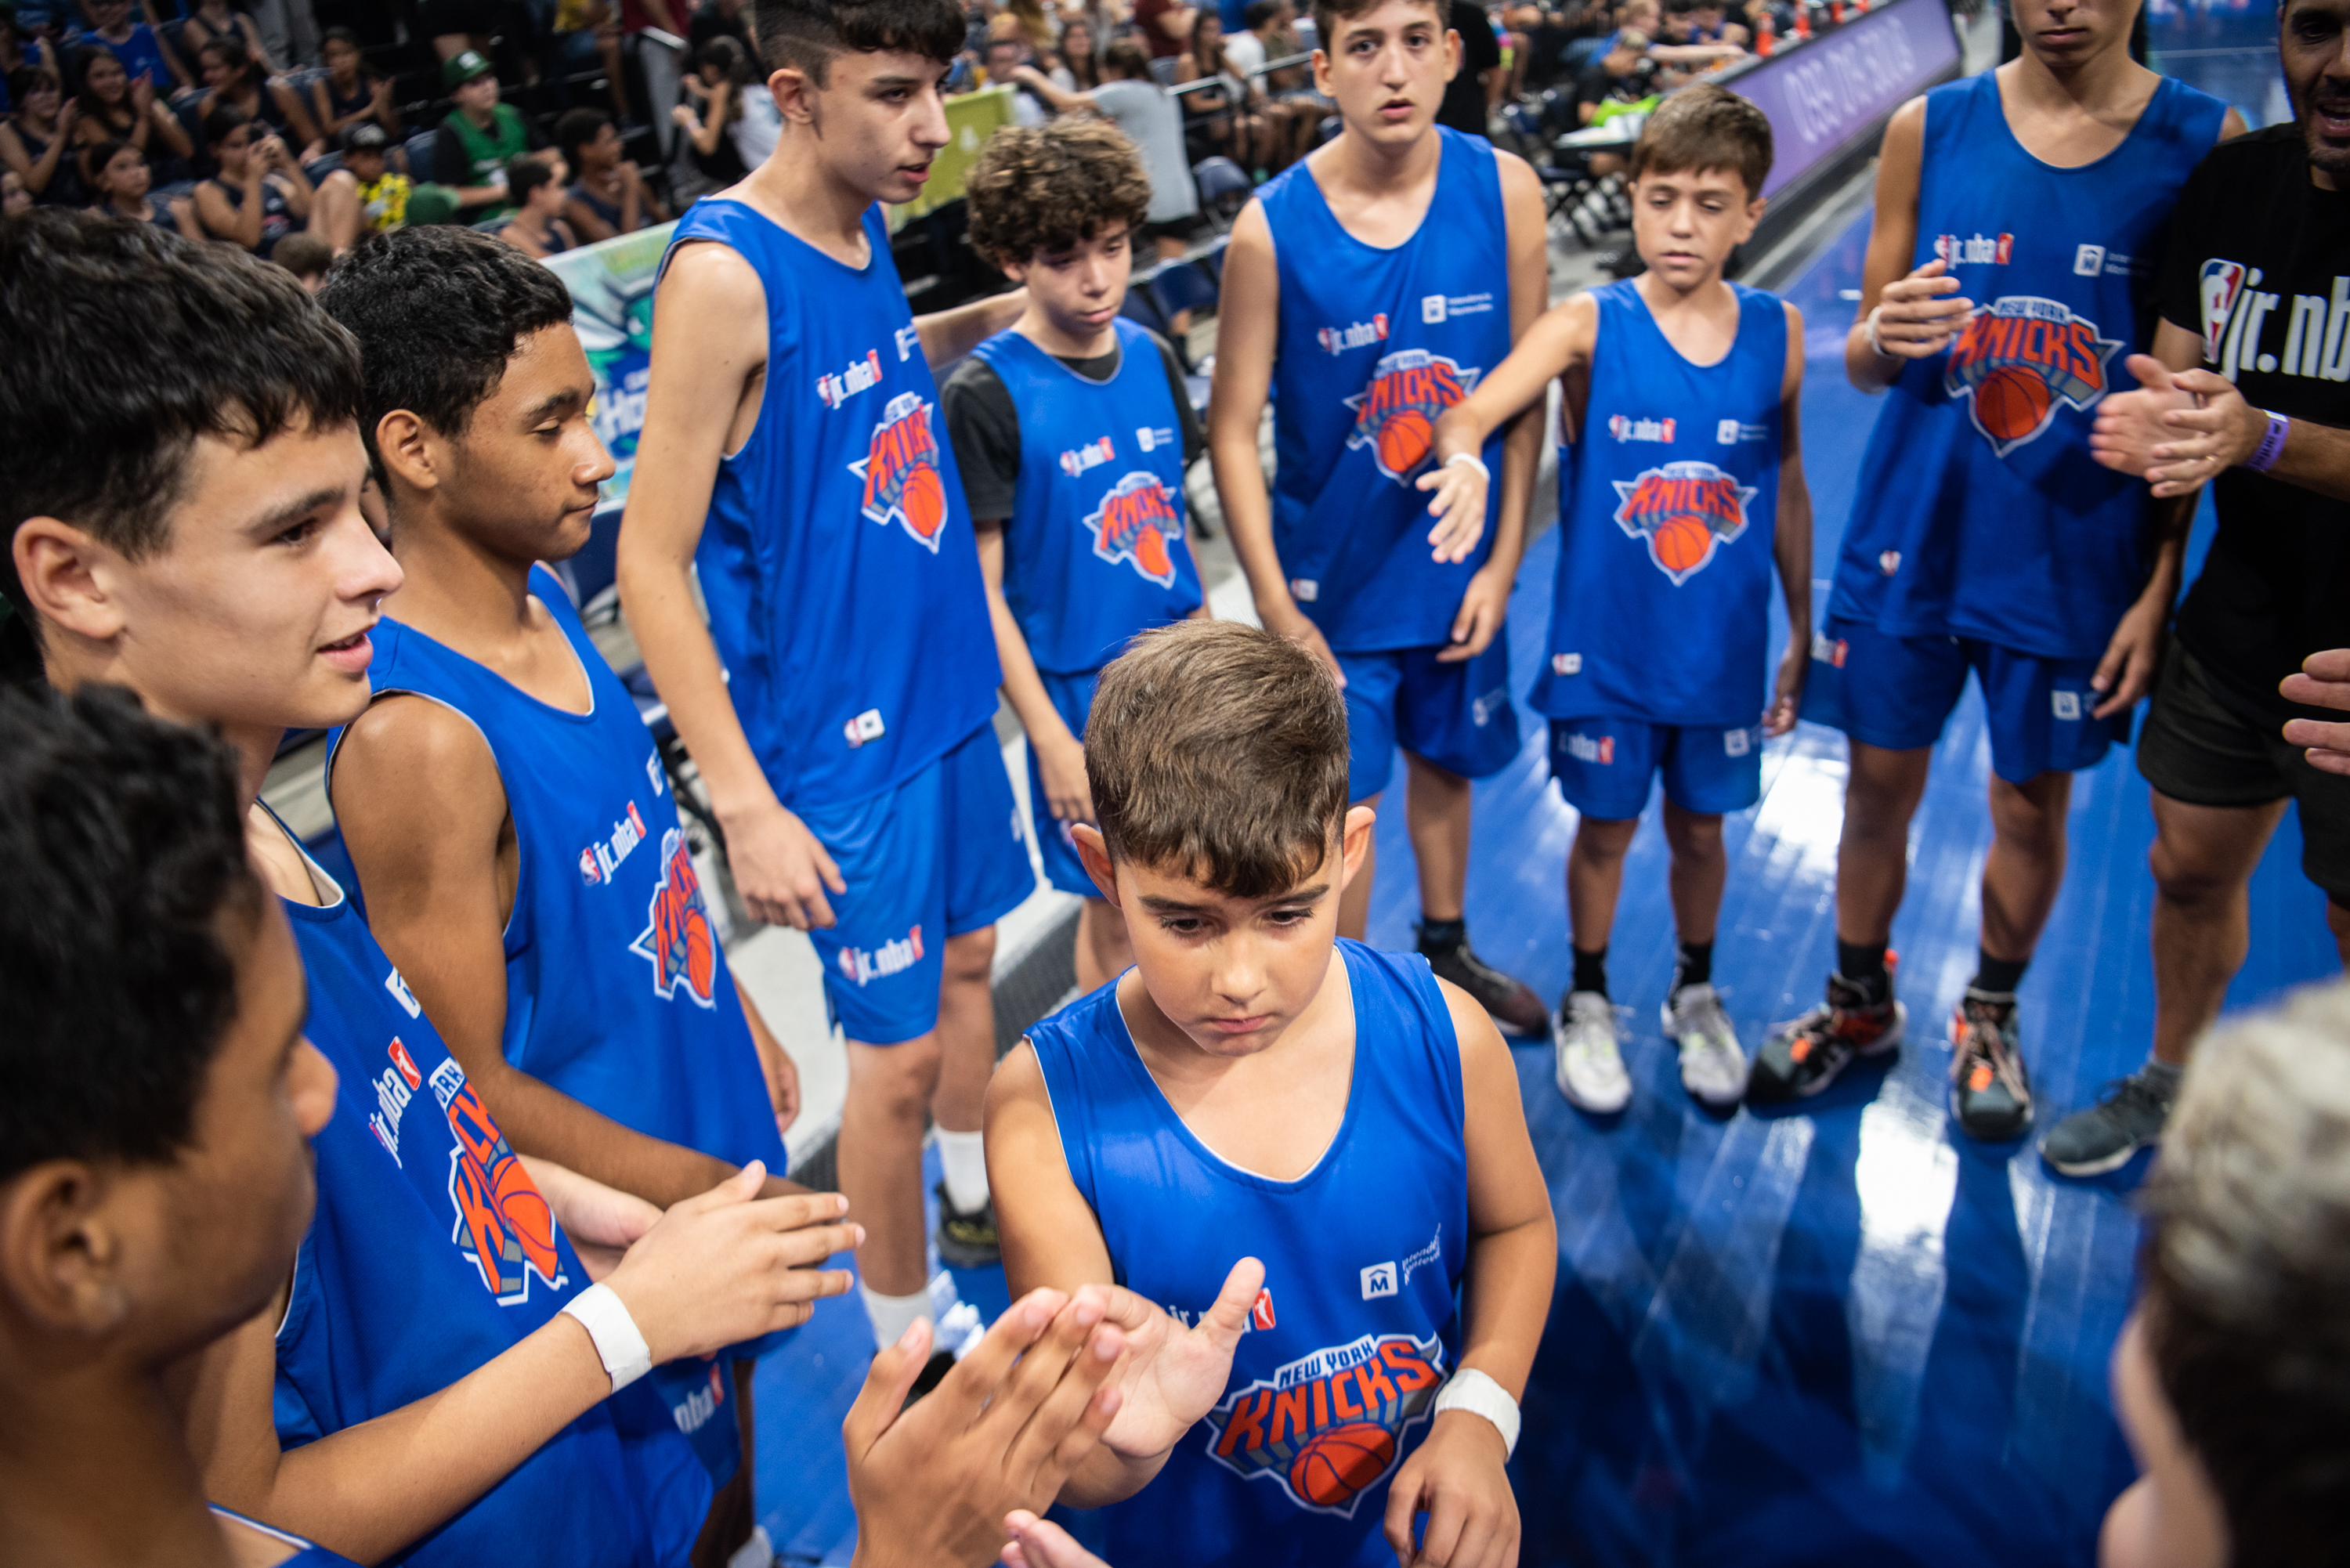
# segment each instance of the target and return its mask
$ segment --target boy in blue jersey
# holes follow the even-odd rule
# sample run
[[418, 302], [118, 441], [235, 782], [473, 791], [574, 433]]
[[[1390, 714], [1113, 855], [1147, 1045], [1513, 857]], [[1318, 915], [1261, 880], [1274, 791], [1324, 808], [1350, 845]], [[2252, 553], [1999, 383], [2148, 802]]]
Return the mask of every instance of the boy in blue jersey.
[[[614, 469], [587, 416], [594, 384], [561, 281], [520, 252], [469, 230], [442, 224], [384, 235], [338, 265], [318, 300], [359, 341], [367, 391], [359, 420], [385, 501], [403, 585], [382, 604], [369, 708], [334, 742], [328, 784], [375, 935], [515, 1147], [665, 1208], [757, 1159], [766, 1165], [770, 1195], [791, 1190], [780, 1128], [796, 1087], [791, 1065], [724, 962], [656, 744], [552, 576], [533, 563], [567, 559], [586, 544], [599, 484]], [[722, 1483], [705, 1546], [723, 1558], [754, 1530], [750, 1353], [716, 1388], [726, 1420], [711, 1427], [708, 1386], [678, 1412]]]
[[848, 1041], [849, 1084], [838, 1142], [839, 1180], [872, 1238], [858, 1262], [878, 1344], [929, 1311], [920, 1153], [927, 1121], [936, 1116], [943, 1172], [942, 1241], [966, 1260], [994, 1255], [980, 1122], [995, 1047], [990, 978], [994, 924], [1035, 888], [993, 724], [999, 675], [977, 554], [930, 365], [961, 356], [1020, 314], [1018, 295], [915, 321], [896, 273], [879, 202], [912, 200], [949, 137], [940, 89], [966, 28], [952, 0], [762, 0], [754, 21], [783, 132], [762, 167], [681, 219], [657, 288], [648, 407], [618, 554], [620, 596], [649, 669], [709, 792], [738, 888], [753, 918], [808, 930], [824, 967], [827, 995]]
[[2014, 14], [2023, 52], [1994, 72], [1940, 87], [1897, 110], [1885, 135], [1859, 311], [1846, 340], [1846, 369], [1856, 387], [1887, 396], [1870, 439], [1804, 694], [1804, 715], [1845, 731], [1851, 749], [1837, 869], [1836, 963], [1824, 1004], [1775, 1032], [1758, 1055], [1750, 1092], [1757, 1103], [1783, 1103], [1820, 1093], [1856, 1058], [1897, 1049], [1907, 1017], [1894, 995], [1887, 945], [1907, 878], [1908, 833], [1942, 727], [1973, 670], [1988, 711], [1993, 838], [1983, 866], [1979, 964], [1950, 1019], [1950, 1111], [1967, 1135], [1994, 1142], [2022, 1136], [2033, 1120], [2016, 993], [2062, 882], [2072, 773], [2100, 761], [2152, 682], [2180, 570], [2191, 501], [2152, 502], [2142, 483], [2096, 464], [2087, 437], [2113, 377], [2152, 334], [2152, 277], [2163, 228], [2192, 169], [2241, 122], [2222, 102], [2135, 64], [2126, 48], [2136, 5], [2020, 0]]
[[[1419, 950], [1517, 1034], [1539, 1034], [1548, 1015], [1531, 989], [1480, 960], [1469, 944], [1463, 909], [1473, 780], [1499, 772], [1519, 751], [1502, 627], [1521, 553], [1538, 452], [1540, 416], [1525, 419], [1466, 458], [1502, 473], [1487, 512], [1434, 525], [1413, 483], [1430, 462], [1432, 422], [1499, 364], [1548, 302], [1541, 186], [1523, 160], [1434, 122], [1461, 49], [1442, 0], [1337, 0], [1316, 5], [1315, 88], [1336, 99], [1346, 130], [1263, 188], [1236, 222], [1224, 270], [1210, 442], [1219, 495], [1263, 624], [1315, 651], [1343, 683], [1352, 734], [1351, 800], [1376, 808], [1399, 745], [1409, 760], [1408, 819], [1419, 876]], [[1368, 870], [1351, 884], [1338, 929], [1356, 939], [1365, 932], [1372, 877]], [[1269, 390], [1278, 468], [1269, 493], [1257, 443]]]
[[1144, 633], [1102, 673], [1087, 733], [1086, 762], [1099, 826], [1072, 830], [1098, 889], [1125, 916], [1137, 962], [1119, 981], [1034, 1027], [990, 1087], [988, 1147], [1011, 1286], [1119, 1282], [1114, 1314], [1129, 1343], [1120, 1413], [1059, 1495], [1066, 1505], [1101, 1509], [1102, 1552], [1118, 1568], [1203, 1562], [1329, 1565], [1417, 1561], [1499, 1568], [1516, 1561], [1518, 1519], [1504, 1466], [1518, 1428], [1517, 1402], [1548, 1312], [1557, 1239], [1508, 1050], [1482, 1007], [1415, 955], [1382, 954], [1336, 935], [1340, 897], [1364, 866], [1373, 814], [1347, 805], [1347, 709], [1324, 665], [1293, 641], [1236, 623], [1185, 621]]
[[[1450, 461], [1476, 452], [1490, 430], [1565, 377], [1565, 430], [1579, 453], [1562, 467], [1560, 548], [1548, 659], [1531, 701], [1551, 718], [1553, 774], [1580, 818], [1565, 878], [1575, 967], [1556, 1032], [1556, 1083], [1570, 1102], [1597, 1113], [1619, 1111], [1631, 1096], [1604, 967], [1626, 854], [1660, 770], [1679, 953], [1661, 1018], [1690, 1094], [1716, 1109], [1735, 1106], [1747, 1088], [1747, 1061], [1709, 976], [1726, 869], [1721, 818], [1760, 799], [1762, 739], [1791, 731], [1810, 645], [1811, 505], [1801, 466], [1798, 419], [1804, 357], [1801, 313], [1773, 296], [1725, 282], [1721, 267], [1754, 229], [1773, 155], [1771, 125], [1757, 108], [1722, 88], [1701, 83], [1667, 99], [1631, 152], [1634, 241], [1646, 268], [1639, 277], [1575, 296], [1544, 315], [1511, 357], [1436, 426], [1439, 469], [1419, 482], [1449, 514], [1482, 512], [1487, 484], [1474, 465]], [[1775, 563], [1790, 623], [1789, 641], [1766, 699], [1769, 576]]]
[[1097, 673], [1136, 631], [1206, 611], [1187, 524], [1184, 474], [1204, 444], [1171, 348], [1118, 314], [1130, 274], [1132, 238], [1147, 213], [1150, 187], [1132, 142], [1106, 122], [1073, 118], [993, 136], [966, 181], [973, 243], [1028, 292], [1029, 306], [1014, 327], [983, 342], [947, 382], [942, 400], [977, 538], [1006, 698], [1027, 732], [1030, 826], [1052, 886], [1082, 898], [1075, 959], [1079, 991], [1094, 991], [1132, 961], [1122, 922], [1087, 877], [1068, 830], [1094, 820], [1080, 739]]

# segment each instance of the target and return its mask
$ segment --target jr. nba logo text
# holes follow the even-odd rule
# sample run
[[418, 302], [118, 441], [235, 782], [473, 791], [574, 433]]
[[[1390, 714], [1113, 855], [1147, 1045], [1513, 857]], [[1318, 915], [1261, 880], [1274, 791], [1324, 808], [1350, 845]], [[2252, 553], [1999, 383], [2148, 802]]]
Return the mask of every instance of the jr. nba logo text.
[[1747, 527], [1746, 504], [1757, 492], [1709, 462], [1675, 462], [1644, 471], [1633, 482], [1612, 482], [1621, 500], [1613, 518], [1630, 538], [1645, 541], [1652, 562], [1678, 587], [1711, 563], [1720, 545], [1738, 538]]
[[1123, 476], [1083, 523], [1091, 539], [1094, 555], [1107, 563], [1129, 562], [1139, 576], [1162, 587], [1170, 587], [1177, 574], [1170, 545], [1182, 537], [1181, 523], [1173, 503], [1158, 475], [1148, 472], [1134, 472]]
[[871, 521], [885, 525], [895, 519], [916, 542], [936, 554], [945, 515], [946, 501], [938, 446], [931, 426], [931, 405], [910, 390], [891, 398], [874, 429], [867, 458], [847, 465], [864, 483], [860, 511]]
[[1449, 358], [1414, 348], [1388, 355], [1378, 360], [1366, 390], [1345, 400], [1357, 413], [1355, 428], [1348, 435], [1347, 448], [1370, 447], [1378, 471], [1400, 484], [1427, 460], [1432, 448], [1434, 421], [1446, 410], [1463, 400], [1478, 381], [1481, 370], [1463, 368]]
[[1440, 1343], [1397, 1334], [1364, 1335], [1350, 1344], [1323, 1348], [1279, 1367], [1273, 1376], [1230, 1393], [1206, 1420], [1209, 1452], [1217, 1462], [1246, 1479], [1269, 1478], [1299, 1509], [1351, 1519], [1363, 1494], [1391, 1475], [1411, 1427], [1429, 1418], [1445, 1360]]
[[1951, 399], [1970, 398], [1972, 421], [2001, 457], [2047, 430], [2060, 403], [2086, 412], [2107, 390], [2106, 364], [2122, 344], [2102, 337], [2097, 323], [2074, 315], [2064, 303], [2036, 296], [2004, 296], [1977, 310], [1949, 351], [1944, 372], [1945, 391]]
[[679, 828], [667, 829], [662, 841], [663, 873], [650, 900], [648, 926], [629, 950], [652, 963], [654, 990], [663, 1001], [672, 1000], [681, 984], [686, 995], [703, 1008], [714, 1006], [715, 942], [687, 842]]

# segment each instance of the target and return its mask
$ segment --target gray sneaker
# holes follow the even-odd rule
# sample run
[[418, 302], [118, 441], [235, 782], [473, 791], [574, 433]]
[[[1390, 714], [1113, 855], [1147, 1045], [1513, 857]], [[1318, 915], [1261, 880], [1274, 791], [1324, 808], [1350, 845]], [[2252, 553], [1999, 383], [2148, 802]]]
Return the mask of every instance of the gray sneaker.
[[1717, 1109], [1734, 1106], [1745, 1096], [1750, 1067], [1715, 989], [1706, 982], [1682, 986], [1662, 1007], [1662, 1032], [1679, 1047], [1681, 1077], [1686, 1090], [1700, 1102]]
[[1606, 996], [1591, 992], [1573, 992], [1565, 998], [1553, 1025], [1555, 1082], [1565, 1099], [1582, 1109], [1605, 1116], [1623, 1110], [1631, 1096], [1632, 1087], [1621, 1054], [1616, 1010]]
[[2176, 1092], [2156, 1087], [2142, 1070], [2116, 1082], [2098, 1104], [2063, 1118], [2048, 1134], [2040, 1147], [2044, 1161], [2059, 1174], [2084, 1179], [2112, 1172], [2126, 1163], [2140, 1148], [2159, 1140]]

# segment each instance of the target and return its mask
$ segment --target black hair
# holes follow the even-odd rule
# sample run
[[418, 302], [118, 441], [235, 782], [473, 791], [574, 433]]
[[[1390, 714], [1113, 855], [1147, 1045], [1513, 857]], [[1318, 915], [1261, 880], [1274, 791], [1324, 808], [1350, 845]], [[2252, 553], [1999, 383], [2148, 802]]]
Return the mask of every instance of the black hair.
[[242, 73], [250, 78], [253, 57], [243, 38], [228, 34], [213, 34], [203, 43], [197, 51], [200, 57], [207, 53], [216, 56], [224, 67], [234, 73]]
[[1246, 27], [1252, 31], [1270, 21], [1278, 14], [1283, 0], [1251, 0], [1251, 4], [1245, 8], [1244, 18]]
[[841, 52], [899, 51], [919, 55], [946, 66], [963, 47], [969, 27], [956, 0], [757, 0], [754, 26], [766, 76], [786, 67], [799, 70], [818, 88], [825, 86], [831, 59]]
[[555, 122], [553, 140], [576, 181], [582, 173], [580, 149], [596, 140], [604, 126], [612, 123], [610, 114], [596, 108], [581, 107], [566, 110]]
[[[120, 62], [110, 50], [99, 45], [90, 45], [77, 50], [73, 57], [74, 78], [78, 85], [74, 96], [83, 117], [101, 125], [110, 125], [112, 120], [104, 103], [97, 98], [89, 80], [89, 67], [101, 57]], [[129, 76], [125, 72], [126, 92], [120, 106], [126, 114], [131, 112], [129, 99]]]
[[[317, 310], [294, 277], [235, 247], [193, 242], [129, 218], [44, 206], [0, 225], [0, 528], [10, 540], [26, 519], [40, 514], [65, 520], [133, 559], [162, 548], [192, 441], [208, 435], [257, 445], [289, 429], [355, 421], [362, 396], [358, 349], [347, 332]], [[0, 587], [30, 618], [9, 551], [0, 550]]]
[[99, 183], [109, 165], [115, 157], [126, 150], [137, 151], [133, 143], [120, 139], [110, 139], [89, 149], [87, 157], [91, 192], [99, 198], [98, 204], [102, 205], [111, 200], [110, 194], [99, 190]]
[[520, 154], [506, 162], [508, 199], [517, 206], [521, 205], [537, 187], [551, 182], [554, 177], [552, 165], [544, 158], [531, 154]]
[[567, 287], [551, 270], [492, 235], [455, 225], [412, 226], [369, 239], [336, 263], [317, 299], [322, 309], [353, 335], [360, 348], [365, 389], [359, 426], [380, 483], [386, 480], [375, 442], [375, 429], [386, 413], [404, 409], [443, 435], [461, 440], [478, 404], [493, 394], [523, 337], [571, 320], [571, 301]]
[[21, 105], [25, 99], [46, 86], [62, 92], [62, 87], [57, 72], [45, 64], [26, 63], [16, 67], [7, 73], [6, 81], [11, 102]]
[[201, 125], [207, 147], [219, 145], [238, 129], [252, 123], [252, 117], [244, 110], [232, 104], [222, 101], [203, 116]]
[[153, 719], [121, 688], [95, 687], [70, 697], [45, 690], [0, 689], [0, 851], [10, 869], [0, 888], [0, 1179], [50, 1159], [164, 1162], [187, 1145], [208, 1068], [236, 1011], [235, 939], [250, 932], [267, 908], [246, 853], [233, 754], [205, 733]]

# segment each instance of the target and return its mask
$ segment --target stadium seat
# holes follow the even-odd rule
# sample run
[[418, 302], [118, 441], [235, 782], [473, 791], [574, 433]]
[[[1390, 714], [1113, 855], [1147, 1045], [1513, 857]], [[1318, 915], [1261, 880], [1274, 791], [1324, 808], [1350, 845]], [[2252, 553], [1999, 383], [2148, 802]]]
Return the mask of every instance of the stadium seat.
[[412, 133], [402, 145], [411, 178], [420, 182], [432, 179], [434, 163], [434, 151], [438, 131], [436, 128]]
[[1201, 207], [1221, 228], [1228, 230], [1254, 188], [1247, 173], [1228, 157], [1213, 156], [1202, 160], [1192, 169]]

